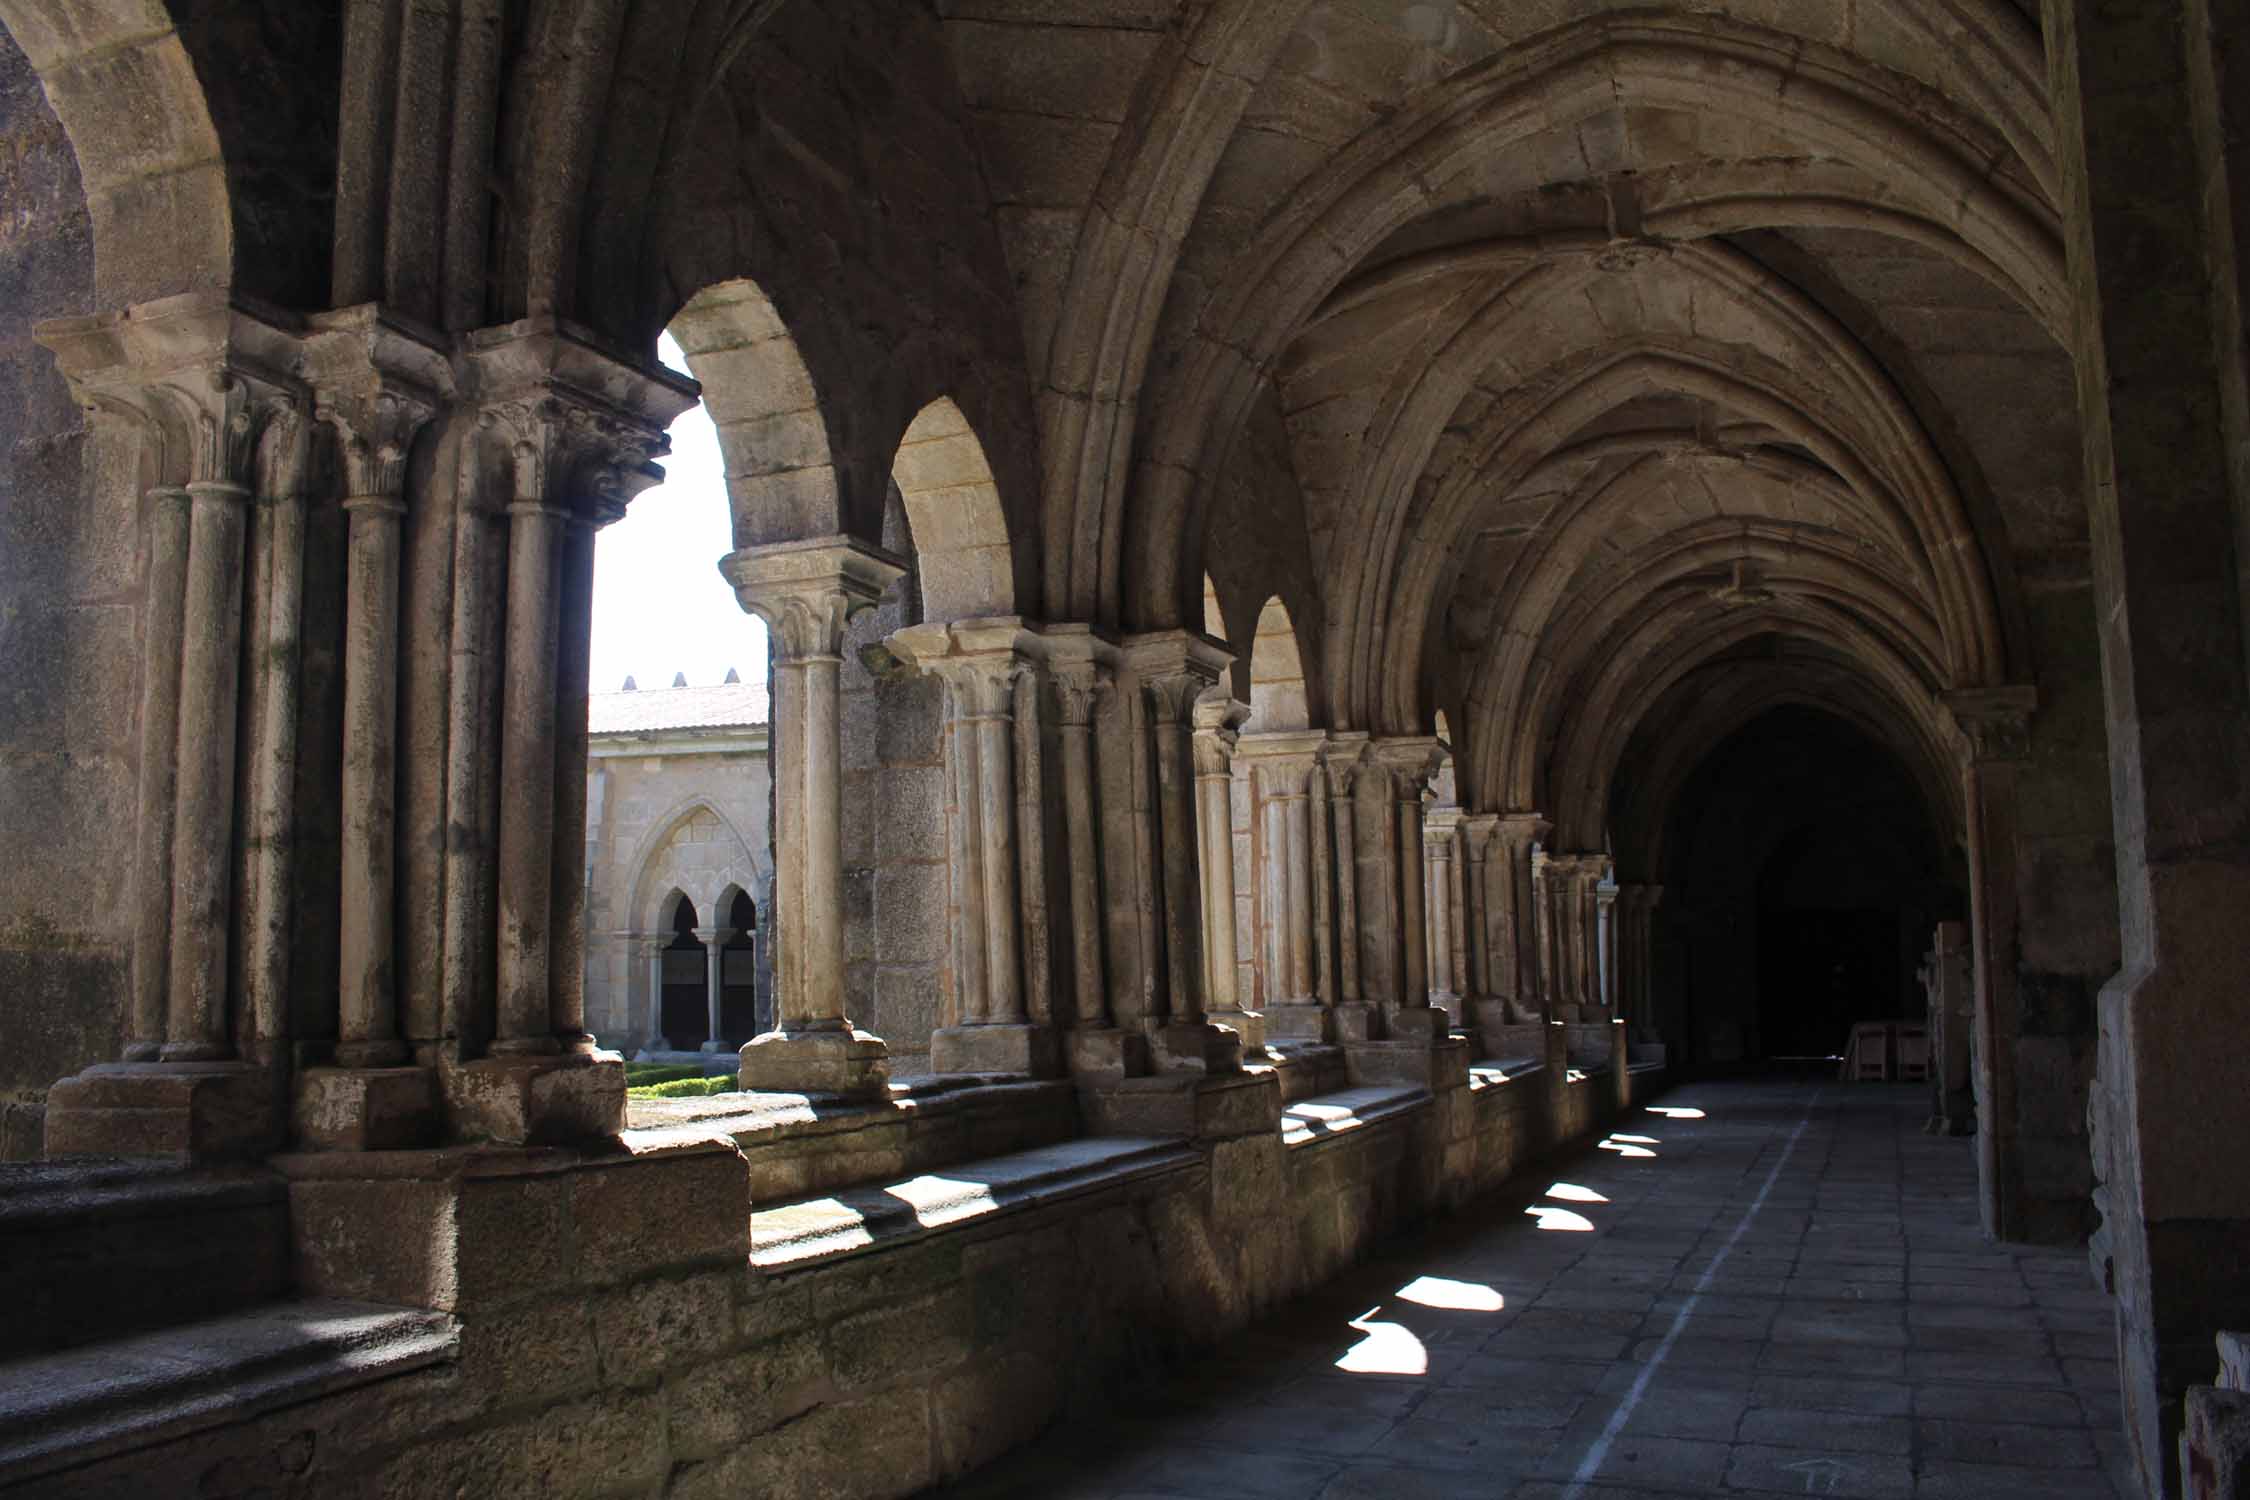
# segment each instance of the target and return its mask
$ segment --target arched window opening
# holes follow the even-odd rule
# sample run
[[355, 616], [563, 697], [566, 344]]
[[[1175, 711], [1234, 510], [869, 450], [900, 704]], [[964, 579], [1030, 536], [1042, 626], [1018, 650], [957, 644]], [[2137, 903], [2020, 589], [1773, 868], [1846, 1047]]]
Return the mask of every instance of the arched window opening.
[[1260, 613], [1250, 653], [1251, 715], [1244, 732], [1257, 733], [1302, 730], [1310, 726], [1304, 669], [1296, 631], [1286, 604], [1277, 596], [1267, 600]]
[[731, 930], [723, 945], [721, 957], [721, 1029], [724, 1040], [732, 1044], [746, 1041], [759, 1030], [756, 1006], [757, 911], [748, 894], [738, 889], [733, 894], [725, 925]]
[[[670, 450], [663, 460], [664, 482], [634, 498], [624, 518], [600, 530], [596, 543], [591, 680], [599, 687], [614, 688], [629, 676], [653, 686], [683, 677], [690, 684], [717, 684], [734, 671], [750, 684], [764, 680], [767, 652], [764, 622], [745, 612], [715, 563], [732, 549], [734, 531], [728, 494], [728, 463], [709, 399], [687, 410], [669, 429]], [[668, 369], [691, 374], [680, 344], [668, 332], [659, 341], [659, 356]]]
[[925, 623], [1010, 615], [1015, 611], [1013, 560], [1004, 512], [984, 449], [964, 414], [951, 399], [941, 397], [922, 409], [903, 436], [893, 462], [893, 477], [912, 537], [913, 555]]
[[1203, 578], [1203, 631], [1209, 636], [1222, 642], [1228, 642], [1227, 629], [1216, 586], [1207, 572]]
[[698, 933], [698, 914], [692, 902], [683, 896], [675, 905], [672, 921], [672, 936], [661, 952], [662, 992], [660, 1010], [660, 1027], [663, 1040], [671, 1050], [695, 1050], [709, 1039], [707, 994], [708, 948]]

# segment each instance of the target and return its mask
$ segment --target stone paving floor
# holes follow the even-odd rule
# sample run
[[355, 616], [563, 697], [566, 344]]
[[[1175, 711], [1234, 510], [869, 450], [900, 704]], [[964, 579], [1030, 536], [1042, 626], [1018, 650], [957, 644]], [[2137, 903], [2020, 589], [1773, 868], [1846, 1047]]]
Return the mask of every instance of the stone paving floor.
[[1978, 1231], [1971, 1142], [1922, 1136], [1923, 1088], [1784, 1079], [1682, 1085], [1635, 1113], [1598, 1147], [1550, 1162], [1505, 1195], [1418, 1236], [1225, 1344], [1198, 1367], [1151, 1390], [1118, 1395], [1119, 1416], [1099, 1425], [1076, 1424], [941, 1492], [949, 1500], [1133, 1500], [1158, 1496], [1242, 1500], [1405, 1500], [1471, 1495], [1511, 1500], [1640, 1500], [1753, 1493], [1921, 1500], [2116, 1500], [2125, 1493], [2110, 1312], [2077, 1253], [1991, 1246]]

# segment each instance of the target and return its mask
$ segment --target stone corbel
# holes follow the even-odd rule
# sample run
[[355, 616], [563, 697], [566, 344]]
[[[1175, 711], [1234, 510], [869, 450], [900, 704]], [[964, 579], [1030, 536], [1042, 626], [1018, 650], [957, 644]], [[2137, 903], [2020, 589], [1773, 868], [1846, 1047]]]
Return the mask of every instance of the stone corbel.
[[2030, 720], [2037, 707], [2037, 687], [2030, 685], [2010, 685], [1988, 688], [1966, 689], [1945, 693], [1941, 700], [1952, 716], [1962, 738], [1965, 757], [1971, 765], [2028, 760], [2030, 752]]

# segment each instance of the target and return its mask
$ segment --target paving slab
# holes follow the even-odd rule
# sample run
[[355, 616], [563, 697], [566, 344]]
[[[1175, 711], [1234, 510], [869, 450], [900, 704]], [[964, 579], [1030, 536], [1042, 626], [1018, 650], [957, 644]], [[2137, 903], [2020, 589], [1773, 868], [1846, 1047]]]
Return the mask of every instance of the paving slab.
[[[1870, 1500], [2117, 1500], [2117, 1377], [2108, 1303], [2087, 1281], [2082, 1253], [1987, 1244], [1979, 1231], [1973, 1141], [1922, 1135], [1928, 1100], [1920, 1088], [1785, 1080], [1681, 1085], [1656, 1102], [1702, 1118], [1643, 1111], [1617, 1127], [1650, 1155], [1586, 1149], [1528, 1170], [1501, 1193], [1382, 1251], [1370, 1262], [1100, 1412], [1066, 1423], [1039, 1443], [938, 1493], [961, 1500], [1034, 1495], [1110, 1500], [1405, 1500], [1472, 1495], [1500, 1500], [1695, 1500], [1716, 1496], [1823, 1495]], [[1430, 1279], [1478, 1288], [1471, 1308], [1429, 1306]], [[1372, 1322], [1392, 1327], [1380, 1351], [1361, 1347]]]

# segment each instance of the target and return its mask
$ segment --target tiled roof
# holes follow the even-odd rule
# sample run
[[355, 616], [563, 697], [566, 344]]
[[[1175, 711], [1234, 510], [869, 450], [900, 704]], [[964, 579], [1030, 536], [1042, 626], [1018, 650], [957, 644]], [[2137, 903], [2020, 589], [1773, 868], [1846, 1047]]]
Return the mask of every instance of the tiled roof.
[[643, 733], [702, 728], [739, 727], [767, 724], [770, 716], [769, 694], [764, 683], [732, 683], [597, 693], [590, 695], [589, 730], [593, 735]]

